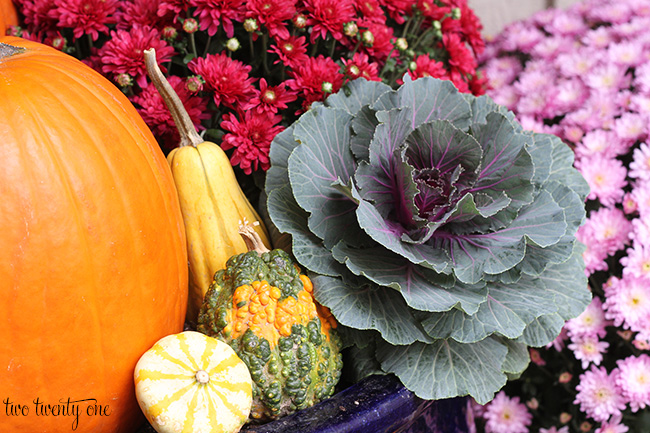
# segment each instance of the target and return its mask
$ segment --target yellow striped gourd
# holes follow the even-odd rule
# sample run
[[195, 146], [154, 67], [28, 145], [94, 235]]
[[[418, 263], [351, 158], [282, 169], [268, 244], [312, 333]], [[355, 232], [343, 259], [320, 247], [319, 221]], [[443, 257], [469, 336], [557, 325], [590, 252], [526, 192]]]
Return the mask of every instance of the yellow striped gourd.
[[252, 404], [252, 381], [247, 367], [228, 344], [195, 331], [186, 331], [178, 334], [170, 335], [161, 339], [139, 359], [135, 369], [134, 376], [137, 400], [148, 421], [158, 433], [234, 433], [239, 431], [249, 417]]

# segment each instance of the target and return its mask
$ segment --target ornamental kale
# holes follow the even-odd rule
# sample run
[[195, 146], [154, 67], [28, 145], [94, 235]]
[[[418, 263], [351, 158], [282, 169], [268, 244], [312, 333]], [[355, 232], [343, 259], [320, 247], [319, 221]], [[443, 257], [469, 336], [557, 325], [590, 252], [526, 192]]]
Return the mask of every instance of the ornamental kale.
[[591, 301], [581, 256], [583, 247], [574, 236], [585, 217], [584, 203], [589, 187], [573, 166], [573, 152], [555, 136], [524, 131], [511, 113], [488, 98], [459, 93], [451, 83], [431, 78], [410, 79], [407, 75], [397, 91], [379, 82], [356, 80], [312, 108], [273, 140], [270, 153], [271, 167], [266, 177], [267, 210], [278, 231], [291, 234], [293, 255], [311, 274], [316, 299], [331, 310], [343, 327], [343, 333], [354, 354], [352, 363], [360, 376], [378, 371], [396, 374], [405, 386], [424, 399], [438, 399], [470, 394], [481, 403], [489, 401], [504, 384], [524, 370], [529, 362], [527, 346], [544, 346], [558, 335], [565, 321], [579, 315]]

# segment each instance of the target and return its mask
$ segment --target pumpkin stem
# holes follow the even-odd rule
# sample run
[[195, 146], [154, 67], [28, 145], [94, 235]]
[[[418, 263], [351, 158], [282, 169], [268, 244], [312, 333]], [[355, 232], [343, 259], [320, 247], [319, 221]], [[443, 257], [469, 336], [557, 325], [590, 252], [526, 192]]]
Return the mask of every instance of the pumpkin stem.
[[196, 146], [204, 141], [198, 133], [191, 119], [179, 97], [163, 74], [158, 65], [154, 48], [144, 50], [144, 57], [146, 69], [149, 77], [161, 96], [169, 110], [180, 135], [180, 141], [179, 146]]
[[25, 47], [18, 47], [14, 46], [4, 43], [0, 43], [0, 60], [11, 56], [17, 54], [21, 53], [25, 51]]
[[258, 221], [250, 223], [245, 219], [239, 222], [239, 228], [238, 232], [242, 237], [249, 251], [255, 251], [261, 254], [265, 253], [270, 251], [264, 244], [259, 234], [255, 231], [254, 227], [259, 225]]
[[210, 377], [208, 373], [206, 371], [202, 370], [198, 370], [195, 374], [195, 378], [197, 382], [201, 384], [205, 384], [209, 382], [210, 381]]

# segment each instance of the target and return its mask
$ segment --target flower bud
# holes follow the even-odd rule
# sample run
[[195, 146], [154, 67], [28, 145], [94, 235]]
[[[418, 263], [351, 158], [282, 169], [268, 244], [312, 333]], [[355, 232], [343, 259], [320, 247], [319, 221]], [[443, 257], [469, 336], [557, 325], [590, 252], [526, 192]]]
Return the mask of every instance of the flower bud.
[[178, 37], [178, 32], [176, 28], [172, 26], [165, 26], [162, 30], [162, 35], [163, 39], [170, 41], [174, 40]]
[[259, 29], [259, 25], [256, 19], [254, 18], [249, 18], [244, 21], [243, 25], [245, 30], [249, 33], [255, 32]]
[[6, 34], [10, 36], [22, 37], [23, 35], [23, 29], [19, 26], [11, 26], [7, 29], [7, 33]]
[[633, 331], [629, 330], [618, 330], [617, 333], [617, 335], [621, 338], [626, 341], [630, 341], [633, 336]]
[[261, 100], [266, 103], [271, 104], [275, 102], [276, 100], [276, 94], [273, 90], [269, 89], [268, 89], [263, 92], [261, 96]]
[[457, 20], [459, 20], [461, 17], [461, 9], [457, 7], [451, 9], [451, 15], [452, 19]]
[[66, 39], [62, 36], [58, 35], [51, 40], [51, 46], [58, 50], [63, 51], [66, 47], [67, 43]]
[[237, 38], [234, 37], [229, 39], [226, 42], [226, 47], [229, 51], [233, 52], [239, 49], [241, 46]]
[[572, 415], [566, 412], [561, 412], [559, 418], [560, 423], [565, 424], [566, 424], [572, 419]]
[[527, 400], [526, 405], [529, 409], [534, 410], [538, 409], [539, 407], [539, 402], [536, 398], [532, 397], [528, 402]]
[[580, 426], [580, 431], [585, 433], [590, 431], [592, 428], [592, 424], [586, 421], [584, 421]]
[[127, 73], [119, 73], [121, 74], [117, 74], [114, 78], [116, 83], [122, 88], [132, 86], [133, 84], [133, 78]]
[[183, 21], [183, 25], [182, 26], [184, 31], [189, 34], [195, 33], [198, 29], [199, 28], [197, 20], [193, 18], [188, 18]]
[[405, 37], [401, 37], [396, 39], [394, 44], [397, 49], [402, 52], [407, 50], [408, 48], [408, 42]]
[[558, 382], [563, 384], [568, 383], [572, 380], [572, 374], [568, 372], [564, 372], [562, 373], [561, 373], [558, 379]]
[[296, 28], [301, 29], [305, 28], [307, 25], [307, 19], [305, 15], [303, 14], [298, 14], [292, 19], [293, 24]]
[[358, 66], [353, 64], [351, 64], [347, 66], [346, 71], [349, 76], [354, 79], [359, 77], [361, 72]]
[[372, 32], [368, 30], [364, 30], [361, 35], [361, 39], [363, 44], [368, 47], [372, 47], [374, 44], [374, 40], [375, 42], [374, 36]]
[[417, 63], [415, 61], [411, 61], [410, 63], [409, 61], [408, 67], [411, 71], [415, 71], [417, 68]]
[[321, 89], [323, 92], [324, 93], [332, 93], [333, 91], [333, 87], [332, 83], [325, 81], [322, 84]]
[[544, 359], [542, 357], [539, 351], [533, 348], [529, 348], [529, 352], [531, 361], [535, 364], [541, 366], [545, 365], [546, 363]]
[[635, 200], [630, 192], [627, 192], [624, 196], [622, 201], [623, 209], [625, 214], [631, 214], [637, 211], [638, 207], [636, 200]]
[[200, 76], [196, 75], [192, 76], [189, 76], [186, 80], [185, 85], [186, 89], [192, 93], [195, 93], [202, 90], [203, 88], [203, 84], [206, 82]]
[[432, 23], [432, 28], [433, 26], [435, 36], [440, 39], [442, 39], [441, 21], [434, 20]]
[[355, 37], [358, 33], [359, 30], [357, 24], [353, 21], [345, 23], [344, 23], [343, 27], [344, 33], [346, 36], [351, 37]]

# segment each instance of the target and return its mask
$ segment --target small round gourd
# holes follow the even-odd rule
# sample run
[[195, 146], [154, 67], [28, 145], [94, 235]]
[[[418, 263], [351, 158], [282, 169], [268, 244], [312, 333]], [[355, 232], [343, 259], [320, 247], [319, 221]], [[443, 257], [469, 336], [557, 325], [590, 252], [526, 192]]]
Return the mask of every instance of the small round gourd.
[[239, 431], [248, 418], [252, 403], [252, 380], [247, 367], [229, 345], [216, 339], [195, 331], [186, 331], [176, 334], [167, 336], [161, 339], [141, 357], [136, 366], [134, 374], [137, 400], [147, 419], [155, 430], [160, 433], [233, 433]]

